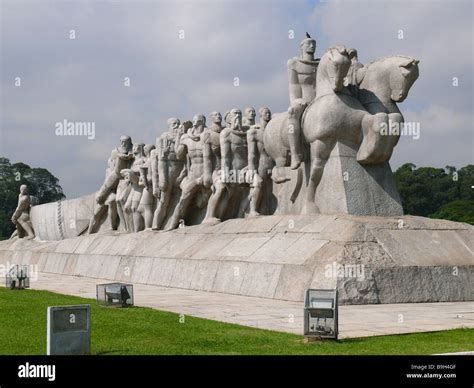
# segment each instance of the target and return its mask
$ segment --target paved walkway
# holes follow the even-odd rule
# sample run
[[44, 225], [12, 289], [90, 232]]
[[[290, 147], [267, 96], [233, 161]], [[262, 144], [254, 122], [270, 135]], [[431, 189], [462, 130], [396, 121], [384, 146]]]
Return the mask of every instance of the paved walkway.
[[[303, 303], [224, 294], [154, 286], [134, 284], [135, 305], [149, 307], [181, 314], [266, 329], [303, 335]], [[474, 328], [474, 302], [448, 302], [444, 303], [433, 303], [369, 305], [339, 306], [339, 326], [340, 338], [346, 338], [443, 330], [464, 327]], [[96, 284], [111, 282], [107, 280], [43, 273], [39, 273], [38, 281], [31, 281], [31, 288], [90, 298], [96, 298]]]

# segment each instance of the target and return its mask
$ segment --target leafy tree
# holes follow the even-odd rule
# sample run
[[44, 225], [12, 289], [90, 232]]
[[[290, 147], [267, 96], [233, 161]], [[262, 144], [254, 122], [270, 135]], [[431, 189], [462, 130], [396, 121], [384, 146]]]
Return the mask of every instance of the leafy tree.
[[28, 185], [30, 195], [33, 195], [38, 198], [40, 204], [44, 203], [53, 202], [65, 198], [65, 196], [57, 178], [51, 174], [48, 170], [41, 168], [33, 168], [23, 163], [19, 163], [11, 164], [8, 158], [0, 157], [0, 239], [9, 237], [15, 228], [10, 219], [17, 205], [19, 189], [22, 184]]
[[408, 163], [401, 166], [395, 173], [395, 179], [401, 198], [404, 211], [408, 214], [428, 217], [443, 218], [454, 220], [460, 220], [462, 213], [462, 206], [466, 206], [464, 213], [467, 218], [462, 218], [469, 220], [468, 214], [473, 211], [472, 206], [474, 199], [474, 191], [471, 187], [474, 185], [474, 165], [469, 165], [457, 170], [452, 166], [448, 166], [444, 169], [429, 167], [423, 167], [417, 168], [413, 163]]
[[474, 224], [474, 200], [460, 200], [452, 201], [444, 205], [434, 213], [429, 216], [432, 218], [446, 219], [459, 222], [463, 222], [467, 223]]

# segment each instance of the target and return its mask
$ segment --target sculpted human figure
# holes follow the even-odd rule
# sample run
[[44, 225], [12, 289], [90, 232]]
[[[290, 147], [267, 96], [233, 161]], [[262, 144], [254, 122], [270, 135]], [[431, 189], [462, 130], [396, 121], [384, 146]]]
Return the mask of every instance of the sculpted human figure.
[[131, 185], [131, 190], [124, 208], [126, 213], [131, 214], [133, 221], [133, 230], [135, 233], [144, 229], [144, 220], [142, 215], [138, 210], [143, 191], [143, 187], [140, 183], [140, 171], [147, 161], [144, 151], [145, 143], [138, 143], [133, 146], [134, 161], [130, 169], [125, 169], [121, 171], [122, 175], [125, 179], [125, 174], [129, 174], [127, 176]]
[[110, 194], [116, 192], [119, 183], [122, 178], [121, 171], [122, 170], [130, 167], [133, 161], [132, 146], [132, 139], [128, 136], [122, 136], [120, 139], [121, 146], [113, 150], [110, 156], [109, 172], [102, 186], [99, 190], [96, 196], [96, 205], [94, 210], [94, 214], [91, 218], [88, 230], [89, 233], [96, 233], [107, 211], [106, 201]]
[[142, 216], [144, 220], [146, 229], [150, 229], [152, 226], [154, 205], [155, 199], [153, 195], [151, 164], [152, 158], [151, 153], [156, 147], [152, 144], [148, 144], [144, 146], [144, 152], [146, 159], [145, 163], [140, 167], [140, 173], [139, 184], [143, 189], [143, 190], [138, 209], [138, 211]]
[[256, 110], [252, 107], [247, 107], [245, 110], [245, 115], [242, 120], [242, 125], [245, 127], [250, 127], [254, 125], [255, 125]]
[[316, 76], [319, 60], [314, 58], [316, 47], [316, 41], [310, 37], [308, 33], [306, 33], [307, 38], [300, 43], [300, 57], [296, 57], [289, 60], [287, 64], [289, 83], [289, 88], [290, 106], [288, 110], [289, 117], [288, 122], [288, 127], [289, 141], [291, 156], [291, 168], [296, 169], [300, 166], [302, 159], [301, 130], [300, 120], [303, 112], [307, 106], [316, 97]]
[[[238, 109], [234, 108], [229, 112], [228, 119], [230, 125], [222, 130], [220, 137], [221, 152], [222, 162], [221, 179], [226, 186], [230, 193], [230, 197], [236, 196], [239, 192], [241, 186], [249, 183], [247, 134], [242, 124], [242, 112]], [[242, 217], [247, 205], [243, 200], [238, 211], [238, 217]]]
[[125, 207], [127, 200], [132, 188], [130, 182], [129, 175], [121, 174], [122, 178], [119, 182], [115, 196], [117, 208], [117, 212], [120, 220], [120, 223], [123, 227], [125, 231], [129, 232], [133, 232], [133, 222], [132, 215], [125, 212]]
[[156, 149], [152, 151], [151, 157], [152, 179], [153, 194], [157, 200], [157, 206], [155, 210], [152, 225], [152, 229], [158, 230], [162, 228], [166, 217], [169, 213], [170, 202], [173, 194], [178, 194], [179, 186], [186, 172], [184, 161], [176, 159], [175, 147], [175, 143], [178, 130], [180, 126], [180, 120], [176, 118], [171, 118], [167, 120], [168, 130], [156, 140]]
[[29, 216], [31, 206], [32, 206], [29, 194], [28, 193], [28, 189], [26, 185], [20, 185], [20, 193], [18, 197], [18, 204], [16, 209], [11, 218], [11, 221], [15, 224], [17, 229], [16, 233], [19, 238], [33, 239], [35, 235], [31, 221]]
[[253, 125], [247, 133], [248, 153], [248, 168], [252, 173], [252, 180], [249, 198], [250, 198], [250, 211], [249, 216], [258, 216], [259, 214], [258, 210], [259, 208], [263, 192], [263, 185], [267, 182], [272, 169], [275, 163], [267, 153], [264, 147], [263, 136], [265, 128], [271, 119], [271, 110], [267, 107], [263, 107], [259, 109], [260, 120], [259, 124]]
[[206, 215], [202, 223], [219, 222], [220, 204], [222, 200], [222, 196], [225, 192], [225, 185], [222, 181], [220, 172], [221, 168], [221, 160], [220, 135], [223, 129], [222, 122], [222, 115], [218, 112], [214, 111], [210, 115], [212, 122], [211, 126], [204, 131], [202, 137], [203, 143], [204, 167], [204, 185], [207, 187], [211, 187], [212, 193], [208, 202]]
[[182, 126], [177, 134], [175, 144], [176, 159], [183, 160], [187, 158], [188, 165], [187, 169], [188, 171], [181, 184], [181, 188], [182, 192], [178, 203], [174, 211], [169, 228], [173, 229], [179, 226], [180, 220], [184, 218], [187, 210], [191, 202], [199, 191], [204, 188], [204, 154], [202, 137], [205, 127], [205, 116], [201, 114], [193, 116], [192, 127], [185, 133]]
[[351, 64], [349, 70], [347, 74], [347, 85], [349, 90], [354, 96], [358, 97], [358, 85], [359, 83], [357, 75], [360, 68], [365, 67], [358, 60], [358, 54], [356, 48], [352, 48], [347, 50]]
[[[108, 209], [109, 217], [111, 224], [112, 230], [117, 230], [120, 222], [120, 219], [118, 213], [118, 206], [116, 200], [116, 195], [113, 191], [112, 193], [110, 193], [105, 202], [105, 205]], [[109, 156], [108, 163], [108, 167], [105, 174], [105, 180], [109, 176], [113, 169], [115, 161]]]

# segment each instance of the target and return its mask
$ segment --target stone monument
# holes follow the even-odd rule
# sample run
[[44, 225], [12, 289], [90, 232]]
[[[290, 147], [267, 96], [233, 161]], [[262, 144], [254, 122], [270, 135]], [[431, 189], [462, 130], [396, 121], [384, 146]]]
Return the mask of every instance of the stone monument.
[[[14, 239], [0, 243], [0, 263], [17, 254], [26, 263], [38, 263], [40, 271], [259, 297], [302, 301], [307, 288], [338, 288], [341, 304], [474, 300], [474, 228], [466, 224], [404, 215], [389, 162], [400, 135], [390, 130], [391, 126], [403, 126], [404, 119], [396, 104], [405, 100], [419, 73], [419, 60], [398, 54], [379, 58], [364, 65], [358, 61], [357, 50], [340, 45], [331, 46], [320, 58], [316, 58], [316, 41], [308, 34], [300, 45], [300, 55], [287, 63], [290, 108], [285, 112], [272, 114], [268, 107], [260, 107], [258, 124], [255, 108], [248, 106], [243, 112], [236, 107], [225, 111], [224, 120], [218, 111], [211, 112], [209, 128], [202, 113], [182, 122], [174, 117], [167, 120], [168, 130], [156, 139], [156, 148], [141, 142], [133, 145], [129, 136], [122, 136], [120, 147], [111, 152], [104, 184], [97, 193], [78, 199], [36, 206], [31, 210], [31, 223], [27, 223], [29, 206], [26, 191], [22, 192], [14, 218], [23, 229], [33, 226], [40, 241], [26, 242]], [[349, 269], [357, 276], [346, 276]], [[34, 236], [31, 228], [25, 235]], [[123, 268], [131, 268], [125, 276]]]

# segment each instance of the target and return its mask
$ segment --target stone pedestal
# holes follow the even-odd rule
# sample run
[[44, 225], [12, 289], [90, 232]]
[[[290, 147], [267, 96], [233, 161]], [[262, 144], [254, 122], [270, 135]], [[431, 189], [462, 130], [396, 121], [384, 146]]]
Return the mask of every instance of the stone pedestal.
[[198, 225], [165, 232], [146, 231], [130, 234], [111, 232], [82, 236], [59, 241], [9, 240], [0, 242], [0, 265], [13, 264], [35, 265], [38, 271], [52, 273], [204, 291], [303, 302], [306, 288], [338, 288], [340, 303], [347, 304], [465, 301], [474, 300], [474, 227], [467, 224], [411, 216], [391, 217], [364, 217], [348, 215], [299, 215], [293, 216], [264, 216], [251, 219], [232, 219], [216, 225]]
[[[316, 202], [321, 214], [345, 214], [375, 216], [403, 216], [403, 210], [400, 198], [394, 180], [390, 166], [388, 162], [375, 165], [362, 165], [357, 162], [356, 157], [358, 148], [356, 144], [338, 142], [334, 148], [325, 167], [324, 172], [316, 193]], [[290, 179], [286, 182], [272, 185], [278, 203], [275, 214], [300, 214], [309, 178], [310, 163], [306, 163], [295, 171], [286, 166], [281, 173]]]

